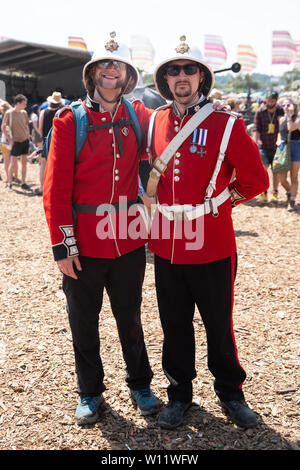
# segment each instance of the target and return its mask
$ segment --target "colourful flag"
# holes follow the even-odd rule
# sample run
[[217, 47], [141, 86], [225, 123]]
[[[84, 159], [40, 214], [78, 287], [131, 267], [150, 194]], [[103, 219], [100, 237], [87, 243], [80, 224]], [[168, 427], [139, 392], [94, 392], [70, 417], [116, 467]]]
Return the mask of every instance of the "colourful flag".
[[87, 50], [87, 47], [85, 41], [80, 37], [69, 36], [68, 39], [68, 47], [73, 48], [77, 48]]
[[299, 41], [295, 41], [296, 47], [296, 49], [294, 61], [294, 69], [300, 69], [300, 39]]
[[273, 31], [272, 38], [272, 64], [290, 64], [293, 60], [294, 54], [296, 50], [296, 45], [288, 31]]
[[204, 35], [204, 55], [208, 64], [212, 66], [218, 66], [222, 65], [226, 62], [227, 58], [227, 52], [221, 37], [216, 35]]
[[146, 72], [150, 72], [153, 66], [154, 54], [154, 49], [152, 44], [148, 38], [144, 36], [140, 35], [133, 35], [130, 39], [130, 47], [132, 60], [135, 65], [141, 70]]
[[237, 54], [237, 61], [240, 63], [242, 72], [251, 72], [256, 68], [257, 64], [257, 56], [254, 51], [251, 45], [238, 45]]

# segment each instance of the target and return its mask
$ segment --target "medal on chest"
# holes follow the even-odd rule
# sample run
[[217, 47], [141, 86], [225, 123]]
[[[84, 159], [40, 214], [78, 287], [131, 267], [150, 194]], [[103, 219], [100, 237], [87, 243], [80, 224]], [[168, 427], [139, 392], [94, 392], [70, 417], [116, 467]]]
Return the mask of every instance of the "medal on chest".
[[193, 131], [193, 133], [191, 137], [191, 141], [190, 152], [193, 154], [199, 154], [201, 158], [207, 153], [204, 149], [204, 148], [206, 144], [208, 131], [207, 129], [200, 129], [198, 128]]

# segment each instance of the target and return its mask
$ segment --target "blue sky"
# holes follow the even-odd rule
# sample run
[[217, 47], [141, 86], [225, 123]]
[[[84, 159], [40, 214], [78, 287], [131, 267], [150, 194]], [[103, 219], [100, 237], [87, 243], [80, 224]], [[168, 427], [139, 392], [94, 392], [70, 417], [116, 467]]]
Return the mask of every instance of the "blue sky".
[[237, 44], [251, 44], [258, 57], [257, 72], [279, 75], [285, 71], [289, 70], [288, 66], [271, 66], [271, 50], [272, 30], [289, 30], [294, 40], [300, 40], [299, 20], [300, 16], [300, 0], [252, 0], [248, 3], [240, 0], [214, 0], [205, 2], [197, 0], [154, 0], [150, 1], [140, 0], [115, 0], [111, 1], [93, 0], [86, 2], [79, 0], [52, 0], [48, 2], [33, 0], [16, 0], [11, 2], [3, 2], [0, 8], [2, 21], [0, 35], [39, 43], [66, 46], [68, 36], [80, 36], [84, 38], [90, 50], [94, 50], [108, 38], [110, 31], [116, 31], [120, 41], [128, 42], [132, 34], [142, 34], [148, 36], [152, 43], [156, 52], [156, 60], [174, 50], [180, 36], [186, 35], [188, 44], [195, 44], [203, 51], [204, 34], [216, 34], [222, 36], [228, 55], [228, 66], [236, 60]]

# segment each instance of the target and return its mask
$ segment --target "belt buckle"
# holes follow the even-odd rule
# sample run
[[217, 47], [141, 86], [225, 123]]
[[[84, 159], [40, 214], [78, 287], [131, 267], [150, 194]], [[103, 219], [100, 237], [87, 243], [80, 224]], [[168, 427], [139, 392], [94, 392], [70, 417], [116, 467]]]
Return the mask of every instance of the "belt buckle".
[[163, 174], [167, 167], [167, 165], [158, 157], [154, 160], [153, 165], [153, 167], [161, 174]]
[[184, 210], [180, 212], [174, 211], [170, 211], [170, 214], [172, 214], [172, 219], [177, 222], [182, 221], [184, 218]]
[[214, 210], [213, 204], [211, 199], [209, 199], [209, 203], [212, 215], [215, 219], [216, 218], [219, 216], [218, 208], [216, 213]]
[[173, 220], [176, 221], [180, 221], [184, 220], [184, 218], [185, 212], [183, 211], [179, 212], [173, 211], [170, 212], [173, 214]]

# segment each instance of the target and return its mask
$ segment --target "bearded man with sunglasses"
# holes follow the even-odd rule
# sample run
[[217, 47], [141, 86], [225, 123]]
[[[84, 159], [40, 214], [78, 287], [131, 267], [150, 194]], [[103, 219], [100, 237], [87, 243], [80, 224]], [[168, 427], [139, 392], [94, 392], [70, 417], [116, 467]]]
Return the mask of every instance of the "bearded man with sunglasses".
[[[98, 420], [104, 392], [104, 372], [101, 358], [98, 325], [102, 304], [104, 287], [108, 294], [117, 326], [127, 373], [126, 380], [131, 398], [144, 416], [158, 412], [158, 401], [150, 389], [150, 385], [153, 374], [148, 361], [141, 321], [142, 286], [145, 269], [145, 249], [146, 237], [131, 237], [128, 230], [130, 225], [136, 218], [130, 210], [137, 204], [138, 186], [138, 168], [140, 159], [136, 134], [122, 95], [132, 92], [138, 81], [138, 70], [132, 65], [129, 48], [123, 44], [118, 44], [112, 34], [111, 39], [83, 68], [83, 81], [88, 94], [83, 104], [89, 120], [89, 133], [76, 165], [74, 161], [75, 147], [75, 124], [72, 110], [65, 107], [53, 121], [53, 131], [45, 175], [43, 199], [45, 212], [50, 231], [54, 258], [63, 274], [63, 289], [66, 296], [75, 357], [78, 390], [80, 397], [75, 416], [79, 425], [91, 424]], [[132, 105], [138, 118], [142, 134], [146, 137], [150, 113], [141, 101], [135, 101]]]
[[[182, 36], [180, 44], [170, 56], [156, 67], [154, 74], [156, 88], [163, 98], [172, 102], [154, 112], [149, 128], [148, 145], [153, 164], [147, 188], [148, 196], [157, 196], [157, 206], [153, 215], [148, 247], [155, 255], [155, 276], [158, 305], [164, 336], [162, 365], [170, 384], [167, 390], [169, 402], [158, 417], [161, 428], [174, 429], [182, 423], [184, 414], [192, 403], [192, 381], [196, 377], [195, 360], [195, 343], [193, 321], [195, 306], [199, 309], [207, 334], [208, 366], [215, 379], [214, 388], [223, 409], [237, 425], [245, 428], [255, 426], [257, 422], [255, 414], [245, 402], [242, 387], [246, 374], [238, 359], [232, 324], [233, 288], [236, 269], [236, 244], [231, 215], [233, 207], [261, 193], [268, 185], [268, 175], [261, 161], [257, 145], [247, 134], [243, 120], [229, 111], [215, 111], [207, 98], [214, 84], [214, 75], [209, 66], [204, 62], [200, 53], [185, 43], [186, 38]], [[235, 180], [231, 181], [235, 169]]]

